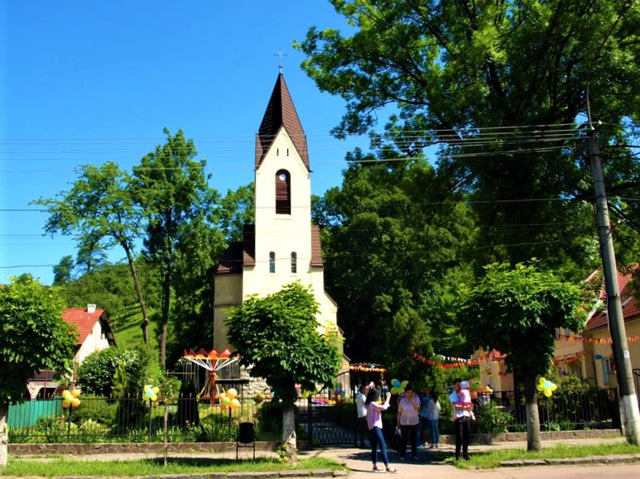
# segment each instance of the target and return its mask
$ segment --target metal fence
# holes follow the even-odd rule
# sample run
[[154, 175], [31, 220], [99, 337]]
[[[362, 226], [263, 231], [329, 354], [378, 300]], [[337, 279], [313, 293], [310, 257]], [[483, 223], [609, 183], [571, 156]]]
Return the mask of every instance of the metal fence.
[[[78, 408], [62, 409], [62, 397], [31, 400], [9, 408], [8, 422], [10, 443], [116, 442], [155, 442], [164, 440], [166, 409], [167, 439], [171, 442], [207, 442], [235, 440], [239, 422], [250, 421], [255, 422], [257, 434], [264, 440], [279, 440], [281, 433], [281, 404], [241, 396], [239, 408], [234, 410], [194, 397], [181, 397], [175, 400], [154, 402], [137, 398], [80, 397], [81, 403]], [[598, 389], [577, 393], [559, 392], [550, 398], [541, 397], [539, 401], [540, 422], [543, 430], [568, 430], [572, 429], [620, 427], [617, 390]], [[336, 402], [330, 391], [296, 401], [296, 420], [299, 439], [311, 439], [318, 444], [357, 444], [358, 428], [355, 404], [349, 400]], [[523, 395], [515, 391], [500, 391], [480, 399], [482, 403], [496, 406], [506, 427], [512, 431], [526, 430], [526, 415]], [[385, 423], [385, 432], [393, 432], [395, 420], [391, 411]], [[441, 421], [441, 431], [446, 434], [448, 423], [444, 406]], [[475, 432], [488, 432], [478, 430], [479, 423], [474, 426]]]
[[[545, 430], [566, 430], [592, 428], [620, 427], [618, 397], [617, 389], [589, 389], [584, 391], [572, 392], [558, 391], [548, 398], [540, 394], [538, 398], [538, 405], [541, 427]], [[526, 426], [526, 412], [523, 392], [518, 391], [497, 391], [483, 401], [494, 402], [502, 411], [510, 414], [512, 418], [509, 428], [513, 430], [524, 430]]]

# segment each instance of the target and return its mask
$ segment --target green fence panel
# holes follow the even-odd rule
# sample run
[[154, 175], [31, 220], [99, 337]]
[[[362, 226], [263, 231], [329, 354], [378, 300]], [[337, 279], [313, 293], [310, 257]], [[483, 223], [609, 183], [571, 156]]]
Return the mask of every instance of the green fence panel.
[[22, 428], [34, 426], [40, 417], [56, 417], [63, 414], [62, 399], [33, 400], [29, 400], [17, 405], [11, 405], [9, 408], [7, 423], [10, 428]]

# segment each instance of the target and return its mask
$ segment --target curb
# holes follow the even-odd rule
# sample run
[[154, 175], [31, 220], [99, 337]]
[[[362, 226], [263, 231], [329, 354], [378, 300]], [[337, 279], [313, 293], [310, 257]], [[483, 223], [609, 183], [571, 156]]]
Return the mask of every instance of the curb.
[[[275, 471], [253, 472], [206, 473], [180, 474], [160, 474], [145, 476], [135, 476], [135, 479], [269, 479], [284, 478], [288, 479], [318, 477], [344, 477], [348, 475], [350, 471], [342, 470], [320, 469], [316, 470], [295, 470]], [[114, 479], [120, 476], [67, 476], [59, 476], [54, 479]], [[125, 476], [121, 479], [134, 479], [130, 476]]]
[[557, 465], [576, 465], [599, 464], [614, 464], [640, 462], [640, 454], [631, 454], [627, 455], [592, 456], [589, 457], [575, 458], [549, 459], [515, 460], [506, 461], [502, 461], [499, 463], [500, 467], [515, 467], [534, 466]]

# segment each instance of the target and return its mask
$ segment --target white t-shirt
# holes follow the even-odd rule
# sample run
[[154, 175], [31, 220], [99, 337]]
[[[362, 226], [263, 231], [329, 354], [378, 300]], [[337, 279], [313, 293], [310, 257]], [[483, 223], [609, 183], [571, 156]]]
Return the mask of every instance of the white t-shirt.
[[405, 394], [400, 398], [398, 404], [398, 409], [400, 417], [400, 426], [416, 425], [419, 423], [420, 401], [417, 395], [413, 394], [410, 400]]
[[428, 407], [428, 419], [431, 420], [439, 420], [439, 418], [441, 407], [440, 403], [437, 401], [432, 400], [429, 404]]
[[356, 398], [357, 412], [358, 418], [361, 418], [366, 417], [367, 413], [367, 406], [365, 405], [366, 397], [365, 395], [360, 392], [359, 391]]
[[[457, 409], [456, 410], [454, 406], [454, 420], [459, 419], [465, 417], [470, 417], [470, 412], [469, 410]], [[461, 403], [462, 401], [459, 395], [456, 391], [455, 391], [450, 394], [449, 399], [450, 397], [450, 402], [453, 404]]]

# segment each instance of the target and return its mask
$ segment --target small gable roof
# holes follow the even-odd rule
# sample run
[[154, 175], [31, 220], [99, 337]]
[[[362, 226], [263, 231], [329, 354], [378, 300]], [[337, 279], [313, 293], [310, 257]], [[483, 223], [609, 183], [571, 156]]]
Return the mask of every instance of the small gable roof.
[[282, 73], [280, 73], [276, 82], [256, 137], [256, 151], [255, 164], [258, 169], [280, 129], [284, 127], [292, 141], [305, 166], [309, 171], [309, 164], [307, 143], [306, 136], [292, 100]]
[[96, 308], [93, 312], [88, 312], [87, 309], [79, 308], [68, 308], [61, 314], [62, 318], [65, 322], [74, 326], [78, 332], [77, 344], [82, 345], [92, 331], [96, 323], [100, 321], [102, 322], [104, 332], [110, 343], [115, 345], [115, 341], [109, 325], [107, 317], [103, 309]]
[[[632, 279], [632, 273], [625, 274], [618, 271], [617, 274], [624, 321], [627, 321], [640, 316], [640, 304], [634, 296], [634, 293], [628, 288], [630, 280]], [[608, 325], [608, 313], [606, 309], [595, 312], [588, 320], [583, 332], [594, 330]], [[606, 303], [607, 297], [605, 286], [603, 286], [600, 293], [599, 299]]]
[[242, 274], [243, 270], [243, 266], [255, 266], [255, 225], [244, 225], [243, 238], [243, 242], [232, 242], [223, 254], [215, 274]]

